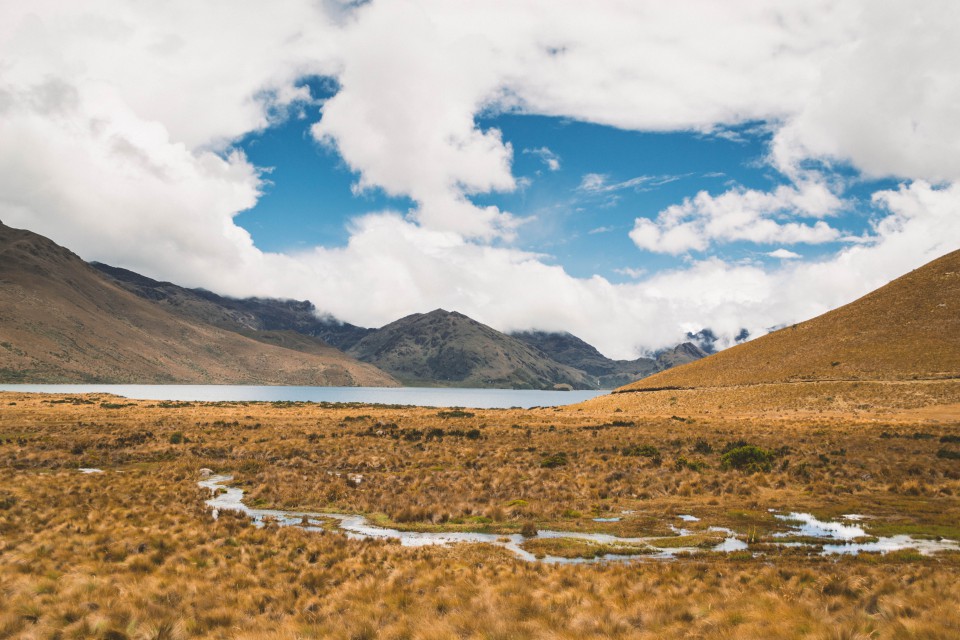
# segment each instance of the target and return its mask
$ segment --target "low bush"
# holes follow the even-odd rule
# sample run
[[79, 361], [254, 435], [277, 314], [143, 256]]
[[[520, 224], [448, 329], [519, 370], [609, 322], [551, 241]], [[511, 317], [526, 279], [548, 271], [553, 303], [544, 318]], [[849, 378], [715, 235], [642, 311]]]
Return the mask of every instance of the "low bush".
[[449, 418], [465, 418], [474, 417], [474, 413], [462, 410], [456, 409], [451, 410], [443, 410], [438, 412], [437, 416], [444, 419]]
[[674, 468], [678, 471], [685, 469], [685, 468], [696, 472], [700, 472], [707, 466], [703, 461], [686, 459], [686, 457], [681, 455], [674, 459]]
[[713, 447], [704, 438], [700, 438], [695, 441], [693, 448], [693, 452], [704, 455], [708, 455], [713, 453]]
[[540, 466], [544, 468], [554, 468], [564, 466], [568, 463], [568, 458], [566, 452], [559, 452], [548, 456], [547, 456], [541, 461]]
[[650, 445], [634, 445], [622, 449], [622, 455], [629, 456], [644, 457], [650, 459], [654, 465], [659, 466], [663, 460], [660, 452], [657, 448]]
[[754, 445], [747, 444], [729, 450], [721, 456], [721, 469], [734, 469], [749, 473], [770, 471], [775, 457], [774, 452], [763, 449]]

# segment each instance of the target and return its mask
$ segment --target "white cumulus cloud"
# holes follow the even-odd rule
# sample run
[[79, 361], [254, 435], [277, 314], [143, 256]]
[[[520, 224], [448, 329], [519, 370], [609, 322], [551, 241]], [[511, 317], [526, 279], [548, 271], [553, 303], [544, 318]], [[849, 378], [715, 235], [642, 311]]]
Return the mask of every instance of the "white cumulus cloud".
[[793, 244], [802, 243], [817, 244], [838, 240], [842, 234], [821, 219], [811, 223], [781, 220], [785, 217], [821, 217], [829, 215], [841, 207], [842, 202], [821, 183], [805, 182], [797, 186], [781, 186], [770, 192], [736, 188], [715, 196], [704, 191], [662, 211], [655, 220], [637, 218], [629, 236], [639, 248], [660, 253], [678, 254], [693, 250], [703, 251], [716, 242], [746, 241], [761, 244]]
[[767, 256], [783, 260], [793, 260], [802, 258], [803, 257], [799, 254], [784, 248], [780, 248], [766, 254]]
[[[119, 0], [39, 1], [0, 4], [0, 220], [43, 233], [88, 258], [125, 266], [152, 276], [230, 294], [305, 297], [344, 320], [372, 326], [436, 306], [459, 310], [501, 329], [569, 330], [618, 358], [673, 344], [688, 332], [711, 326], [728, 345], [743, 327], [752, 335], [832, 309], [960, 245], [960, 99], [958, 10], [952, 2], [836, 1], [641, 3], [602, 1], [589, 5], [541, 0], [495, 3], [467, 0], [375, 0], [355, 6], [300, 0], [272, 4], [226, 0], [133, 3]], [[690, 131], [721, 136], [734, 125], [761, 121], [773, 134], [767, 162], [789, 183], [769, 191], [733, 187], [724, 193], [699, 193], [636, 222], [629, 236], [640, 249], [670, 254], [705, 251], [670, 271], [626, 272], [634, 281], [616, 285], [599, 276], [574, 278], [544, 257], [505, 245], [520, 221], [508, 211], [475, 204], [471, 196], [523, 186], [513, 174], [514, 148], [498, 129], [478, 127], [481, 116], [502, 111], [546, 115], [633, 130]], [[230, 146], [246, 133], [263, 129], [310, 97], [298, 79], [327, 75], [340, 86], [310, 130], [316, 139], [334, 148], [357, 175], [357, 187], [410, 197], [416, 204], [411, 212], [373, 212], [354, 221], [347, 245], [284, 254], [261, 251], [233, 217], [257, 203], [263, 184], [260, 170]], [[846, 207], [835, 165], [855, 176], [894, 176], [903, 186], [873, 194], [874, 222], [855, 243], [832, 216]], [[772, 247], [844, 241], [838, 252], [815, 261], [786, 258], [774, 265], [729, 263], [708, 254], [715, 245], [742, 241]], [[581, 193], [650, 188], [669, 176], [617, 179], [595, 172], [583, 177]]]

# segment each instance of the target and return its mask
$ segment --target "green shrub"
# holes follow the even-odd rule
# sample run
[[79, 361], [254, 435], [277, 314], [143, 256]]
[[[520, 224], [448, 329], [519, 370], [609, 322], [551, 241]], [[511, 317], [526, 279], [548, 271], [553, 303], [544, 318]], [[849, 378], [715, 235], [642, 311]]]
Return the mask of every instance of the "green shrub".
[[681, 471], [685, 468], [697, 472], [701, 471], [707, 466], [704, 462], [696, 460], [690, 460], [681, 455], [674, 459], [674, 466], [677, 471]]
[[774, 452], [763, 449], [754, 445], [747, 444], [729, 450], [721, 456], [721, 469], [735, 469], [749, 473], [762, 471], [766, 472], [771, 470], [775, 456]]
[[547, 456], [541, 461], [540, 466], [544, 468], [554, 468], [568, 464], [568, 458], [566, 452], [559, 452], [548, 456]]
[[454, 410], [439, 411], [437, 414], [438, 417], [443, 418], [463, 418], [474, 417], [474, 413], [458, 409], [452, 409]]
[[658, 466], [662, 463], [662, 458], [661, 454], [657, 448], [650, 445], [633, 445], [635, 446], [625, 447], [622, 451], [622, 455], [627, 456], [648, 457], [654, 465]]
[[721, 454], [725, 454], [735, 449], [751, 445], [747, 441], [740, 439], [741, 440], [732, 441], [728, 442], [721, 450]]
[[696, 440], [693, 447], [693, 451], [700, 454], [707, 455], [713, 453], [713, 447], [704, 439], [701, 438]]
[[171, 434], [169, 441], [172, 444], [182, 444], [184, 441], [184, 436], [182, 432], [178, 431]]

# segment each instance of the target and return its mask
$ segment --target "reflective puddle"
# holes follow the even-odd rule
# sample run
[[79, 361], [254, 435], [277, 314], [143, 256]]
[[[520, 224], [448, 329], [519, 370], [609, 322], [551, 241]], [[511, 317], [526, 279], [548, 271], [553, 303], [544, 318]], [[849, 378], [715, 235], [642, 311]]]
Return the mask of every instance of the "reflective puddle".
[[946, 539], [936, 540], [917, 538], [907, 535], [897, 535], [886, 537], [871, 536], [862, 526], [852, 523], [865, 521], [869, 517], [859, 514], [849, 514], [842, 516], [844, 522], [821, 521], [809, 513], [792, 513], [788, 514], [775, 514], [776, 518], [785, 522], [790, 526], [791, 531], [775, 534], [774, 537], [801, 536], [824, 539], [822, 550], [823, 555], [840, 554], [854, 555], [861, 552], [875, 552], [884, 553], [912, 548], [923, 555], [928, 555], [941, 551], [960, 550], [960, 542]]
[[[243, 503], [244, 491], [228, 485], [232, 476], [218, 475], [200, 481], [198, 485], [211, 491], [212, 497], [206, 501], [216, 519], [222, 510], [244, 513], [259, 527], [270, 521], [282, 526], [297, 526], [309, 531], [325, 532], [331, 524], [352, 539], [394, 539], [404, 546], [413, 547], [462, 543], [482, 543], [504, 548], [523, 560], [559, 564], [576, 564], [613, 561], [624, 562], [640, 559], [669, 559], [678, 555], [710, 551], [725, 553], [750, 550], [745, 536], [727, 528], [708, 527], [706, 536], [670, 525], [678, 538], [648, 537], [618, 537], [610, 534], [541, 530], [534, 536], [472, 532], [426, 532], [402, 531], [371, 524], [366, 517], [358, 515], [318, 512], [303, 512], [252, 508]], [[789, 531], [774, 534], [774, 538], [799, 537], [817, 542], [773, 542], [785, 546], [822, 547], [821, 554], [855, 554], [861, 552], [886, 552], [913, 548], [925, 555], [944, 550], [960, 550], [960, 544], [951, 540], [923, 540], [904, 535], [888, 537], [870, 537], [860, 525], [841, 522], [822, 521], [807, 513], [775, 514], [775, 518], [789, 526]], [[550, 541], [580, 541], [601, 549], [614, 548], [615, 552], [589, 557], [560, 557], [541, 552], [535, 554], [524, 548], [525, 544], [549, 546]], [[700, 518], [682, 514], [678, 518], [685, 522], [697, 522]], [[672, 546], [676, 543], [683, 544], [685, 536], [690, 536], [690, 546]], [[866, 516], [846, 518], [853, 522]]]
[[822, 521], [807, 513], [791, 513], [789, 514], [774, 514], [777, 519], [787, 522], [792, 529], [788, 532], [779, 533], [774, 536], [793, 536], [797, 535], [835, 540], [851, 540], [864, 537], [868, 535], [862, 527], [855, 525], [851, 525], [840, 522], [832, 522]]

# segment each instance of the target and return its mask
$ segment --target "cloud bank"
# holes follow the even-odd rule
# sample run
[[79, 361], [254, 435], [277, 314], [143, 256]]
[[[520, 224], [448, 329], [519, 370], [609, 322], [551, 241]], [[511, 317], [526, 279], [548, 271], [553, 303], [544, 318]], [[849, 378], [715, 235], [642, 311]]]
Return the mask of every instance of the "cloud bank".
[[[68, 4], [43, 0], [0, 7], [0, 221], [38, 231], [90, 258], [131, 268], [151, 276], [234, 295], [270, 295], [312, 299], [319, 308], [347, 321], [373, 326], [439, 306], [463, 312], [500, 329], [569, 330], [617, 358], [676, 343], [688, 332], [710, 326], [728, 345], [743, 327], [754, 336], [840, 305], [960, 245], [960, 78], [959, 10], [951, 2], [832, 2], [650, 4], [610, 1], [590, 5], [537, 1], [507, 3], [377, 0], [358, 6], [300, 0], [273, 5], [229, 1], [141, 3], [101, 0]], [[785, 183], [769, 192], [735, 186], [721, 194], [700, 193], [636, 221], [630, 233], [641, 262], [645, 251], [689, 256], [681, 268], [644, 274], [627, 284], [571, 276], [542, 256], [513, 248], [509, 242], [521, 220], [511, 212], [473, 203], [473, 195], [519, 188], [511, 167], [516, 151], [497, 129], [478, 129], [478, 116], [507, 111], [555, 116], [628, 129], [724, 135], [742, 123], [763, 122], [773, 132], [767, 162]], [[230, 145], [244, 134], [270, 126], [311, 95], [297, 80], [314, 74], [335, 78], [340, 86], [310, 130], [316, 141], [331, 146], [357, 175], [357, 187], [410, 197], [417, 204], [411, 212], [372, 212], [353, 221], [348, 244], [287, 254], [262, 252], [232, 218], [255, 204], [264, 185], [261, 171]], [[845, 183], [860, 177], [893, 177], [902, 186], [873, 194], [870, 233], [849, 244], [831, 218], [845, 207]], [[710, 252], [732, 242], [751, 243], [781, 262], [726, 262]], [[580, 186], [588, 191], [643, 187], [594, 174]], [[839, 246], [815, 261], [796, 259], [795, 244]], [[531, 150], [553, 171], [562, 160], [545, 148]]]

